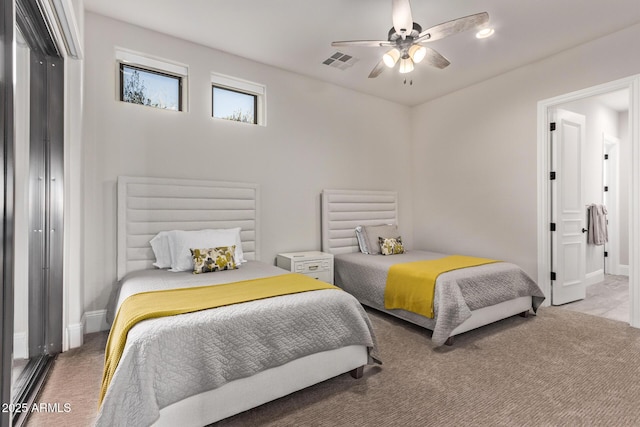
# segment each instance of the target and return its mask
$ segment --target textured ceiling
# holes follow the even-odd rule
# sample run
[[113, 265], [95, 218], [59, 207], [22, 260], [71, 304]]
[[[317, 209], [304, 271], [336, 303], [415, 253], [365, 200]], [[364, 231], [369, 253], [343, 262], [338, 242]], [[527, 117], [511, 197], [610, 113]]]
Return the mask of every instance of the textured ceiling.
[[327, 0], [316, 2], [293, 0], [238, 0], [230, 1], [208, 0], [84, 0], [87, 10], [267, 64], [407, 105], [416, 105], [513, 69], [622, 29], [640, 22], [640, 0], [476, 0], [415, 0], [411, 3], [414, 21], [425, 28], [460, 17], [484, 11], [490, 14], [490, 26], [495, 27], [495, 36], [482, 40], [475, 39], [473, 31], [462, 33], [429, 44], [452, 62], [445, 70], [434, 69], [423, 63], [417, 65], [415, 71], [406, 75], [387, 69], [377, 79], [367, 79], [368, 74], [385, 52], [385, 48], [346, 47], [339, 50], [358, 59], [354, 65], [344, 70], [321, 64], [324, 60], [336, 52], [330, 42], [337, 40], [368, 39], [385, 40], [391, 25], [391, 0]]

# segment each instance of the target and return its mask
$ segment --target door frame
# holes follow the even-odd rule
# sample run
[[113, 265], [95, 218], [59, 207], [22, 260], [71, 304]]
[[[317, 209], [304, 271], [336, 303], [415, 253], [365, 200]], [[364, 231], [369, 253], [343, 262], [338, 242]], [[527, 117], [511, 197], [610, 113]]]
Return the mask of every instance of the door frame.
[[[551, 244], [550, 219], [551, 197], [549, 176], [551, 171], [550, 158], [550, 134], [549, 130], [550, 110], [562, 104], [618, 90], [629, 89], [629, 135], [631, 146], [631, 171], [629, 203], [630, 207], [629, 218], [629, 230], [630, 234], [629, 245], [629, 271], [630, 325], [640, 329], [640, 74], [539, 101], [537, 107], [537, 209], [538, 283], [545, 295], [550, 297], [551, 285]], [[545, 307], [551, 304], [548, 297], [544, 303]]]
[[[0, 302], [0, 403], [11, 403], [11, 386], [13, 351], [14, 313], [14, 282], [13, 278], [14, 246], [13, 222], [14, 208], [13, 202], [14, 192], [14, 178], [15, 174], [13, 153], [14, 137], [13, 98], [14, 94], [13, 81], [14, 4], [13, 0], [0, 3], [0, 170], [0, 234], [2, 239], [0, 243]], [[13, 419], [8, 411], [0, 411], [0, 427], [10, 427]]]
[[[603, 151], [603, 182], [605, 186], [609, 187], [608, 191], [603, 193], [603, 202], [607, 208], [607, 216], [609, 224], [608, 231], [608, 241], [605, 245], [605, 250], [608, 254], [605, 258], [605, 273], [619, 275], [620, 273], [620, 196], [619, 192], [620, 184], [619, 174], [620, 144], [620, 138], [604, 133], [602, 137]], [[608, 160], [605, 160], [605, 155], [608, 155]], [[614, 168], [613, 175], [611, 168]]]

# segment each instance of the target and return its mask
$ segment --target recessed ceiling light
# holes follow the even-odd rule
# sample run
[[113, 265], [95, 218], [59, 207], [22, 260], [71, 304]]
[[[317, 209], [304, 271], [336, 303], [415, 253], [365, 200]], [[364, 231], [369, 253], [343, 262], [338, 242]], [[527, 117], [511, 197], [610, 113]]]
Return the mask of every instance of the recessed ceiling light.
[[493, 32], [495, 32], [493, 28], [485, 28], [476, 33], [476, 38], [478, 38], [480, 39], [489, 37], [495, 33]]

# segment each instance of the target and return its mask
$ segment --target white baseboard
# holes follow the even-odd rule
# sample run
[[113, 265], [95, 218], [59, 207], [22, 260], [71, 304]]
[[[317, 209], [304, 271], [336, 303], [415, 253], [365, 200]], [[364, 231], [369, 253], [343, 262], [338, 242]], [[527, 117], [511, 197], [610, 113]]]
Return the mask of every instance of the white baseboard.
[[84, 324], [85, 325], [84, 332], [85, 334], [109, 330], [110, 327], [106, 320], [106, 310], [95, 310], [97, 311], [85, 312], [83, 316]]
[[588, 286], [604, 281], [604, 271], [605, 270], [602, 269], [595, 271], [586, 275], [586, 286]]
[[629, 265], [619, 265], [618, 267], [618, 271], [619, 275], [627, 276], [628, 278], [629, 274]]
[[83, 320], [79, 323], [73, 324], [67, 326], [66, 331], [66, 343], [64, 351], [82, 346], [83, 342], [84, 328], [85, 328]]
[[19, 333], [14, 333], [13, 344], [13, 359], [28, 359], [29, 357], [28, 336], [27, 332], [21, 332]]

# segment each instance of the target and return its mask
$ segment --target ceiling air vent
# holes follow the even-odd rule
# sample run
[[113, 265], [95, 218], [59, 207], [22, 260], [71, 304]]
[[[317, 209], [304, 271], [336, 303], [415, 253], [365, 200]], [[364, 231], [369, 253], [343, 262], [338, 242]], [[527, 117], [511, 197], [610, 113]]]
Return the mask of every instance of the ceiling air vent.
[[350, 67], [358, 61], [356, 58], [341, 52], [335, 52], [332, 56], [323, 61], [323, 64], [339, 69], [344, 70]]

